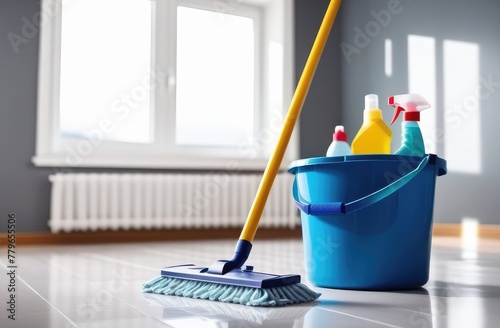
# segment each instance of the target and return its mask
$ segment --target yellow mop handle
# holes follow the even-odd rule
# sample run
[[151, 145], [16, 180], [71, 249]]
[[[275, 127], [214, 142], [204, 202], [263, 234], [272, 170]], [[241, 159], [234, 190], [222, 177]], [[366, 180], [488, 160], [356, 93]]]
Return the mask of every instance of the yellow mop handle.
[[293, 97], [287, 114], [275, 149], [269, 161], [265, 170], [255, 198], [244, 227], [239, 238], [251, 243], [254, 239], [261, 216], [274, 181], [279, 169], [296, 122], [302, 108], [319, 61], [330, 32], [332, 26], [340, 6], [341, 0], [331, 0], [307, 61]]

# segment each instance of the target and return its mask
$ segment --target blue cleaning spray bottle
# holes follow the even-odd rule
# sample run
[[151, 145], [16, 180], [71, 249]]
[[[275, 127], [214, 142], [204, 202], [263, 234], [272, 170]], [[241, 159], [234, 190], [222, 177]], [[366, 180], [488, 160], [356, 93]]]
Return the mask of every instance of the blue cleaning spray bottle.
[[430, 107], [427, 101], [419, 94], [404, 94], [388, 97], [388, 104], [397, 108], [396, 109], [391, 124], [392, 125], [398, 117], [401, 112], [404, 111], [404, 120], [402, 123], [402, 143], [400, 148], [394, 154], [423, 157], [425, 154], [425, 146], [418, 122], [420, 121], [420, 112]]

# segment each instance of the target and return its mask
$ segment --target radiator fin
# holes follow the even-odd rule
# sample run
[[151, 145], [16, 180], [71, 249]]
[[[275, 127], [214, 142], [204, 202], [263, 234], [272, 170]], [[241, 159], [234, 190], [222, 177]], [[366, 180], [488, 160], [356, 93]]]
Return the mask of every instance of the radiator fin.
[[[51, 215], [49, 223], [52, 232], [90, 231], [103, 230], [213, 228], [237, 228], [243, 226], [261, 179], [261, 174], [160, 174], [76, 173], [59, 173], [48, 177], [52, 183], [51, 198]], [[273, 228], [294, 227], [298, 224], [297, 211], [292, 199], [290, 190], [293, 176], [286, 173], [280, 173], [276, 179], [260, 222], [261, 227]]]

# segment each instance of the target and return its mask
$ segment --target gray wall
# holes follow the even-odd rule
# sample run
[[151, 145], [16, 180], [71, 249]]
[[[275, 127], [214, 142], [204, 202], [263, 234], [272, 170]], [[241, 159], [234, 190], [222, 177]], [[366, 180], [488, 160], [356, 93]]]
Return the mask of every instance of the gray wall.
[[[334, 125], [344, 122], [352, 138], [359, 127], [364, 94], [372, 92], [384, 96], [407, 91], [406, 52], [406, 34], [411, 33], [479, 42], [481, 46], [481, 72], [492, 74], [500, 81], [500, 65], [495, 61], [499, 50], [498, 32], [500, 25], [495, 16], [500, 10], [500, 5], [493, 0], [469, 1], [419, 1], [401, 0], [406, 10], [393, 18], [390, 25], [348, 64], [339, 49], [340, 41], [352, 42], [354, 26], [362, 26], [372, 19], [369, 13], [372, 9], [383, 9], [386, 5], [385, 1], [350, 0], [343, 3], [304, 107], [300, 121], [300, 135], [301, 157], [322, 156], [328, 146]], [[47, 178], [54, 170], [46, 168], [35, 168], [30, 161], [35, 152], [35, 143], [38, 42], [38, 33], [19, 47], [19, 53], [15, 54], [6, 36], [10, 32], [21, 34], [23, 16], [30, 20], [39, 9], [39, 0], [1, 0], [0, 5], [0, 216], [5, 217], [10, 211], [18, 214], [18, 231], [27, 232], [48, 231], [47, 221], [49, 216], [50, 185]], [[482, 123], [484, 167], [480, 176], [463, 175], [451, 172], [448, 176], [439, 179], [436, 200], [436, 222], [458, 222], [464, 216], [477, 217], [484, 223], [500, 223], [500, 219], [494, 211], [494, 195], [500, 192], [500, 173], [494, 168], [500, 164], [497, 154], [495, 120], [500, 114], [494, 106], [500, 102], [499, 95], [495, 94], [481, 105], [485, 112]], [[296, 37], [295, 46], [296, 76], [300, 74], [329, 0], [295, 0]], [[395, 58], [394, 75], [391, 79], [386, 79], [383, 70], [383, 39], [390, 36], [394, 41], [394, 52], [402, 55]], [[397, 125], [394, 129], [394, 144], [399, 144], [399, 132]], [[0, 232], [5, 230], [5, 220], [0, 220]], [[442, 110], [438, 104], [434, 110]]]
[[[500, 25], [498, 18], [500, 11], [500, 2], [493, 0], [429, 0], [421, 1], [401, 0], [402, 12], [393, 16], [389, 24], [358, 54], [351, 56], [352, 60], [349, 64], [344, 56], [342, 60], [342, 118], [351, 136], [355, 134], [361, 122], [364, 94], [375, 93], [379, 94], [386, 121], [391, 118], [392, 112], [386, 104], [387, 96], [408, 92], [407, 41], [408, 34], [436, 37], [436, 76], [437, 98], [432, 110], [438, 113], [437, 129], [443, 129], [444, 120], [447, 119], [443, 101], [443, 74], [442, 41], [446, 39], [478, 43], [480, 47], [480, 75], [486, 77], [491, 74], [495, 82], [500, 82], [500, 41], [499, 37]], [[500, 154], [498, 144], [500, 133], [498, 127], [500, 120], [500, 92], [492, 92], [491, 97], [481, 101], [481, 157], [482, 169], [480, 174], [467, 174], [450, 171], [448, 175], [438, 179], [435, 203], [435, 222], [458, 222], [465, 217], [477, 218], [481, 224], [500, 224], [496, 203], [500, 190]], [[389, 1], [363, 0], [352, 0], [343, 2], [341, 37], [342, 41], [353, 45], [354, 27], [364, 28], [367, 23], [374, 20], [370, 14], [371, 10], [379, 11], [386, 8]], [[389, 78], [384, 74], [384, 38], [392, 38], [394, 59], [393, 76]], [[400, 144], [400, 123], [393, 125], [393, 150]], [[444, 156], [445, 140], [437, 143], [437, 155]], [[466, 129], [460, 126], [460, 133], [469, 133]], [[463, 153], [464, 161], [469, 154]], [[464, 100], [469, 95], [464, 94]]]
[[[313, 80], [300, 117], [299, 129], [300, 133], [300, 152], [301, 158], [324, 156], [331, 141], [335, 125], [341, 124], [341, 96], [340, 92], [341, 78], [340, 74], [341, 54], [337, 48], [340, 41], [342, 20], [340, 14], [336, 19]], [[298, 81], [329, 2], [328, 0], [295, 0], [295, 73]]]
[[49, 210], [50, 189], [48, 177], [52, 170], [35, 168], [30, 159], [35, 153], [36, 111], [37, 73], [38, 49], [38, 33], [19, 46], [19, 52], [15, 53], [6, 35], [11, 32], [22, 35], [23, 17], [31, 20], [34, 14], [39, 11], [39, 0], [22, 1], [12, 0], [5, 0], [0, 2], [0, 218], [0, 231], [6, 231], [6, 214], [13, 212], [17, 214], [17, 231], [48, 231], [47, 223]]

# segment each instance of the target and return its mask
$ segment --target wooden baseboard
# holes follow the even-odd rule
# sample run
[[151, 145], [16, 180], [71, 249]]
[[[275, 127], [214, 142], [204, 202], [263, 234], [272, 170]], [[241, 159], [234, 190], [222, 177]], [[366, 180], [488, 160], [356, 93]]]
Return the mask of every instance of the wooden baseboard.
[[448, 237], [460, 237], [461, 235], [461, 225], [459, 224], [444, 224], [440, 223], [442, 224], [434, 224], [433, 227], [433, 236]]
[[[160, 230], [148, 231], [144, 230], [138, 231], [109, 231], [87, 232], [63, 233], [54, 234], [50, 233], [17, 233], [16, 238], [16, 244], [21, 245], [54, 245], [77, 244], [113, 243], [136, 242], [160, 241], [201, 240], [226, 239], [238, 239], [241, 229], [226, 229], [212, 230], [196, 229], [194, 230]], [[255, 239], [301, 238], [301, 229], [259, 229]], [[461, 224], [434, 224], [433, 229], [433, 236], [461, 237]], [[480, 238], [489, 238], [500, 239], [500, 225], [479, 225], [478, 232]], [[7, 237], [5, 233], [0, 233], [0, 239], [3, 240]]]
[[479, 234], [480, 238], [496, 239], [500, 239], [500, 225], [482, 225], [480, 226], [479, 227]]
[[[242, 229], [221, 229], [215, 230], [193, 229], [187, 230], [149, 230], [127, 231], [107, 231], [85, 232], [61, 233], [54, 234], [50, 233], [16, 233], [16, 245], [43, 245], [78, 244], [113, 243], [136, 242], [161, 241], [198, 240], [229, 239], [237, 240]], [[261, 229], [257, 232], [256, 239], [285, 238], [301, 238], [301, 229], [283, 229]], [[6, 233], [1, 233], [0, 240], [6, 239]]]
[[[445, 224], [442, 223], [438, 224], [434, 224], [433, 229], [433, 236], [439, 236], [460, 237], [462, 234], [462, 228], [461, 224]], [[500, 225], [478, 225], [478, 234], [479, 238], [492, 239], [500, 239]]]

